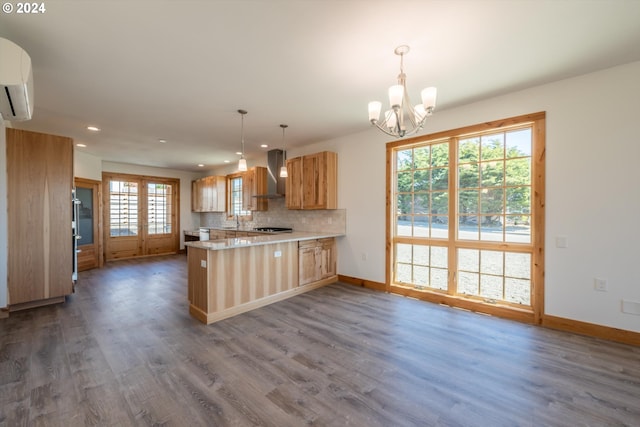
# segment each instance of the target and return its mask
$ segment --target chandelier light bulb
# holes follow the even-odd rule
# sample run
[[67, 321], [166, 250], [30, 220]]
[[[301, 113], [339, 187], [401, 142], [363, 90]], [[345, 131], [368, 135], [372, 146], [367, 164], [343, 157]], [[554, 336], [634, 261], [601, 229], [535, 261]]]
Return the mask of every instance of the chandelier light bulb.
[[389, 95], [390, 105], [392, 108], [401, 107], [403, 103], [404, 86], [399, 84], [398, 85], [394, 85], [389, 88], [388, 93]]
[[429, 87], [422, 90], [421, 95], [423, 105], [426, 111], [429, 113], [429, 110], [434, 110], [436, 103], [437, 89], [434, 87]]
[[379, 119], [382, 106], [382, 103], [378, 101], [371, 101], [373, 102], [369, 102], [368, 106], [369, 116], [369, 120], [370, 122], [374, 122], [378, 120]]

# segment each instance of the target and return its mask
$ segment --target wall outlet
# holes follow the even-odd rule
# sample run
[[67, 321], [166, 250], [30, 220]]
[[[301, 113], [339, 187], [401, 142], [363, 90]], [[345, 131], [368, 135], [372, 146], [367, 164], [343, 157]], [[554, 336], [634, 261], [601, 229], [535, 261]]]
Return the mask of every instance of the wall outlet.
[[605, 292], [608, 290], [608, 284], [607, 279], [601, 278], [595, 278], [594, 281], [594, 287], [596, 291]]
[[638, 302], [627, 300], [622, 300], [622, 304], [621, 311], [628, 314], [640, 315], [640, 302]]
[[556, 247], [559, 248], [567, 248], [568, 246], [568, 237], [566, 236], [556, 236]]

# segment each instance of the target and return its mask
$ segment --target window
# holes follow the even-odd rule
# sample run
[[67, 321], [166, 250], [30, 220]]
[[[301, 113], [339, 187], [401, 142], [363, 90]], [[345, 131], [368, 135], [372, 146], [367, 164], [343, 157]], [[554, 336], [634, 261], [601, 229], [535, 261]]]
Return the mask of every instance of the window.
[[229, 212], [228, 212], [230, 216], [247, 216], [251, 214], [251, 212], [243, 209], [243, 180], [241, 175], [236, 176], [231, 176], [229, 180], [229, 192], [228, 190], [229, 198]]
[[387, 144], [389, 192], [388, 226], [390, 243], [387, 255], [389, 273], [387, 287], [389, 291], [492, 313], [498, 305], [501, 313], [510, 309], [528, 313], [528, 318], [533, 321], [539, 319], [542, 313], [544, 200], [544, 112], [422, 137]]
[[137, 182], [131, 181], [113, 180], [109, 182], [109, 195], [110, 201], [109, 208], [109, 222], [110, 236], [134, 236], [138, 234], [138, 203], [139, 187]]
[[149, 234], [170, 234], [172, 231], [171, 217], [172, 203], [172, 186], [164, 183], [150, 183], [147, 184], [147, 222]]

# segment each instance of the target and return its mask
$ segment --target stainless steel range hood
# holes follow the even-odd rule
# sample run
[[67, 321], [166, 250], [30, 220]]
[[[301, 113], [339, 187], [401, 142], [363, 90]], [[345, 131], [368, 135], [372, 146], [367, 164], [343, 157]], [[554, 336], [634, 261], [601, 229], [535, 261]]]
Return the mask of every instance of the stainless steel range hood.
[[255, 197], [266, 198], [282, 198], [285, 194], [285, 182], [286, 178], [281, 178], [279, 175], [280, 169], [284, 164], [284, 151], [280, 149], [272, 149], [267, 152], [267, 194], [255, 196]]

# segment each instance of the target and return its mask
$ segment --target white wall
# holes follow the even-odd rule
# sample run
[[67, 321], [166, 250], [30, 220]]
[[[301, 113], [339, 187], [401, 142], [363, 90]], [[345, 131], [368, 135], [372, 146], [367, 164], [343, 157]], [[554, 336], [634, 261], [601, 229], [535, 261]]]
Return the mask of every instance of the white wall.
[[102, 159], [98, 157], [85, 153], [76, 148], [74, 151], [74, 177], [89, 179], [97, 181], [102, 181]]
[[198, 228], [200, 219], [199, 214], [191, 212], [191, 181], [199, 177], [202, 174], [169, 169], [121, 163], [102, 161], [102, 172], [107, 172], [122, 173], [142, 175], [173, 178], [180, 179], [180, 222], [179, 226], [180, 240], [180, 249], [184, 248], [184, 237], [183, 230], [192, 230]]
[[0, 308], [7, 307], [7, 285], [8, 239], [7, 210], [7, 185], [6, 162], [6, 134], [4, 122], [0, 116], [0, 212], [3, 214], [0, 214]]
[[[539, 111], [546, 111], [546, 249], [545, 314], [640, 332], [640, 316], [621, 313], [621, 299], [640, 301], [640, 269], [634, 264], [639, 253], [640, 181], [640, 138], [637, 126], [640, 98], [640, 61], [622, 66], [435, 113], [422, 134], [427, 134]], [[389, 139], [376, 130], [369, 129], [361, 133], [305, 147], [305, 153], [331, 148], [339, 153], [339, 207], [347, 209], [347, 237], [341, 240], [338, 249], [339, 274], [380, 282], [385, 282], [385, 143]], [[609, 292], [595, 292], [594, 277], [608, 278]], [[568, 236], [570, 246], [563, 250], [555, 247], [555, 236]], [[362, 260], [362, 253], [367, 254], [367, 261]], [[289, 158], [300, 154], [291, 152]]]

